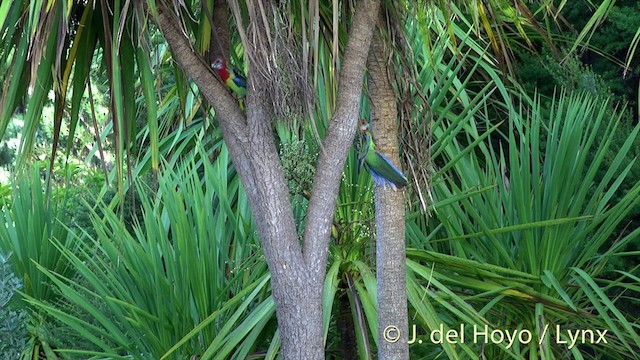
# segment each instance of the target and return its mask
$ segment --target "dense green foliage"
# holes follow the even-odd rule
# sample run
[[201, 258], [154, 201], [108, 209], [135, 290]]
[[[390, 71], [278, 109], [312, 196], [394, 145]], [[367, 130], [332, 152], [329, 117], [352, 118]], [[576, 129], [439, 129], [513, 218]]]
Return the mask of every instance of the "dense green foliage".
[[[411, 322], [423, 342], [410, 345], [412, 358], [531, 359], [636, 359], [640, 344], [638, 332], [640, 177], [640, 128], [636, 121], [638, 62], [633, 60], [629, 77], [622, 79], [621, 61], [640, 23], [640, 4], [621, 0], [590, 39], [590, 47], [559, 62], [558, 54], [527, 24], [528, 16], [499, 1], [467, 2], [461, 7], [420, 7], [408, 17], [391, 11], [417, 5], [401, 0], [389, 12], [389, 22], [395, 22], [389, 69], [398, 107], [403, 166], [411, 184], [406, 191], [407, 287]], [[243, 185], [229, 156], [215, 113], [175, 61], [156, 27], [143, 27], [117, 5], [102, 15], [99, 7], [53, 3], [42, 23], [69, 20], [72, 37], [58, 44], [55, 36], [17, 35], [3, 21], [20, 19], [21, 7], [2, 4], [0, 14], [0, 79], [13, 79], [2, 91], [0, 165], [11, 182], [0, 184], [0, 255], [12, 255], [0, 264], [0, 353], [31, 358], [185, 359], [200, 355], [202, 359], [278, 358], [280, 343], [269, 273]], [[324, 336], [327, 358], [372, 358], [378, 345], [374, 194], [370, 176], [359, 168], [356, 150], [350, 150], [344, 170], [331, 235], [329, 262], [323, 293]], [[331, 4], [322, 1], [312, 59], [313, 108], [308, 115], [296, 85], [300, 70], [290, 63], [283, 84], [281, 117], [274, 121], [274, 133], [300, 235], [304, 228], [318, 153], [336, 102], [339, 56], [346, 43], [350, 19], [347, 3], [333, 30]], [[472, 327], [531, 332], [531, 343], [432, 343], [426, 333], [459, 329], [465, 323], [467, 339], [473, 338]], [[554, 328], [608, 330], [608, 342], [569, 347], [543, 332]], [[211, 30], [199, 1], [184, 2], [198, 52], [206, 53]], [[573, 29], [583, 30], [592, 11], [585, 3], [568, 1], [561, 12]], [[35, 38], [48, 41], [32, 74], [40, 86], [27, 93], [28, 80], [26, 50]], [[287, 31], [300, 35], [313, 19], [298, 2], [285, 2], [292, 16]], [[563, 54], [575, 37], [571, 31], [554, 26], [550, 38]], [[513, 47], [515, 81], [508, 78], [497, 43]], [[243, 52], [238, 34], [231, 35], [234, 62], [242, 63]], [[122, 26], [122, 37], [107, 37], [103, 21]], [[24, 28], [39, 24], [39, 15], [25, 11]], [[360, 115], [367, 118], [375, 105], [364, 95]], [[299, 61], [296, 45], [277, 38]], [[539, 56], [517, 46], [531, 40]], [[534, 17], [549, 21], [543, 5]], [[60, 50], [63, 58], [58, 65], [52, 56]], [[488, 9], [485, 4], [498, 14], [487, 19]], [[247, 16], [244, 3], [238, 16]], [[119, 54], [108, 49], [121, 46]]]
[[16, 292], [21, 286], [20, 281], [14, 274], [7, 259], [0, 258], [0, 354], [0, 359], [5, 360], [10, 360], [19, 358], [20, 353], [26, 346], [27, 337], [26, 329], [27, 313], [24, 308], [16, 306], [17, 299]]

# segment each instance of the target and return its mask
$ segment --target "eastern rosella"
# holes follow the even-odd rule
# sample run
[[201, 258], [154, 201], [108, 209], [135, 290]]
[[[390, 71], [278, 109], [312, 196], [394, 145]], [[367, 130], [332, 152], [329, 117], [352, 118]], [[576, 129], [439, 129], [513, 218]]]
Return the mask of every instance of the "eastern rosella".
[[388, 185], [394, 190], [405, 187], [408, 183], [407, 179], [400, 170], [393, 165], [390, 160], [383, 155], [375, 151], [375, 147], [371, 135], [368, 130], [368, 124], [365, 122], [360, 128], [364, 137], [364, 142], [360, 151], [360, 167], [364, 166], [369, 172], [376, 183], [384, 188]]
[[233, 68], [227, 68], [225, 60], [221, 57], [217, 57], [211, 65], [213, 69], [216, 69], [220, 77], [225, 83], [239, 98], [243, 98], [246, 94], [246, 79], [242, 73], [237, 70]]

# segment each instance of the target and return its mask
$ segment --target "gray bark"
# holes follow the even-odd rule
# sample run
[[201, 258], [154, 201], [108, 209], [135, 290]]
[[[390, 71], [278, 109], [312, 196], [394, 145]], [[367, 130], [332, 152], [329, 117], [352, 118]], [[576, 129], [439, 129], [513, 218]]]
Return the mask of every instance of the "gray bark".
[[[379, 0], [359, 0], [339, 77], [338, 102], [324, 142], [324, 151], [320, 156], [308, 211], [303, 249], [299, 243], [288, 193], [271, 129], [272, 109], [268, 104], [267, 79], [260, 70], [266, 67], [256, 62], [268, 57], [249, 56], [249, 71], [246, 102], [246, 115], [239, 109], [235, 100], [215, 77], [208, 64], [196, 55], [184, 34], [178, 26], [179, 22], [170, 11], [158, 2], [158, 23], [171, 47], [174, 58], [199, 87], [205, 97], [214, 107], [232, 160], [245, 187], [267, 262], [272, 275], [272, 286], [281, 338], [281, 353], [284, 359], [324, 359], [322, 312], [322, 290], [325, 277], [330, 231], [335, 210], [340, 180], [348, 150], [354, 138], [366, 61], [379, 7]], [[269, 30], [256, 21], [252, 30], [265, 39], [265, 32]], [[255, 49], [255, 44], [244, 44], [247, 49]], [[270, 4], [263, 0], [263, 6], [268, 9]]]
[[[408, 342], [408, 316], [406, 286], [405, 223], [404, 191], [400, 190], [396, 191], [376, 185], [374, 189], [375, 196], [376, 244], [376, 261], [378, 308], [378, 359], [409, 359]], [[372, 128], [377, 151], [389, 158], [396, 167], [400, 168], [397, 123], [397, 111], [394, 92], [387, 74], [387, 58], [389, 52], [378, 29], [375, 33], [370, 49], [368, 62], [369, 76], [369, 89], [371, 98], [373, 115]]]

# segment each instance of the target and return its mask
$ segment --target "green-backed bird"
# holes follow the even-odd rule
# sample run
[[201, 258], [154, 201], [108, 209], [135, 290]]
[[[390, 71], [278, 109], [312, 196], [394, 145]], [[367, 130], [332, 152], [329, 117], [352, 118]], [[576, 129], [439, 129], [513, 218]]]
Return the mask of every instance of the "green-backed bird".
[[224, 59], [218, 56], [211, 65], [213, 69], [216, 69], [219, 75], [222, 80], [239, 98], [243, 98], [246, 94], [246, 79], [241, 72], [234, 68], [228, 68]]
[[386, 189], [387, 184], [394, 190], [405, 187], [408, 183], [407, 179], [400, 170], [393, 165], [390, 160], [383, 155], [375, 151], [375, 146], [368, 128], [369, 127], [365, 119], [360, 127], [360, 129], [364, 137], [364, 142], [359, 150], [360, 168], [364, 165], [371, 175], [374, 182]]

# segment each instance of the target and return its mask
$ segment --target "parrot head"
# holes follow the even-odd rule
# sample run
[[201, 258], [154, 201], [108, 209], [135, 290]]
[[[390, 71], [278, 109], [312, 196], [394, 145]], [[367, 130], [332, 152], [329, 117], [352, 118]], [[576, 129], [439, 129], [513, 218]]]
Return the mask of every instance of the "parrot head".
[[369, 126], [368, 121], [367, 119], [362, 118], [358, 121], [360, 121], [359, 125], [359, 129], [361, 132], [366, 134], [368, 131]]
[[218, 70], [222, 69], [226, 67], [224, 59], [220, 57], [217, 57], [211, 65], [212, 68]]

